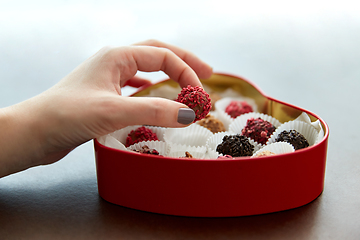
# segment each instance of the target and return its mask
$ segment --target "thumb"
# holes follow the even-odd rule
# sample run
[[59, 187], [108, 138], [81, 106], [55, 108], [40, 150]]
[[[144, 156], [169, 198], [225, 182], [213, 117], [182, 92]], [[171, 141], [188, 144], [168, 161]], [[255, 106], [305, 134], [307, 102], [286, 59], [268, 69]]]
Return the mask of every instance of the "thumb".
[[192, 123], [195, 118], [195, 114], [193, 110], [189, 108], [185, 105], [178, 102], [162, 98], [148, 97], [121, 97], [121, 111], [116, 115], [114, 120], [119, 124], [123, 125], [123, 127], [133, 125], [148, 125], [166, 127], [184, 127]]

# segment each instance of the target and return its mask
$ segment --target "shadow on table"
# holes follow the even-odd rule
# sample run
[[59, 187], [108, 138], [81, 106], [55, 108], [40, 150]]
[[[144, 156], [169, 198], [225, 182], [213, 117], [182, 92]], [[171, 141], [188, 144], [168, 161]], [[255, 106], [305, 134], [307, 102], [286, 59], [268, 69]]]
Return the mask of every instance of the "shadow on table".
[[224, 218], [195, 218], [171, 216], [151, 213], [130, 209], [109, 203], [104, 200], [98, 195], [96, 179], [85, 179], [59, 184], [48, 188], [19, 186], [0, 186], [0, 236], [11, 239], [18, 238], [44, 238], [51, 237], [51, 239], [76, 238], [96, 239], [103, 238], [144, 239], [217, 239], [221, 238], [236, 239], [242, 237], [246, 239], [254, 239], [305, 238], [309, 237], [316, 222], [321, 203], [321, 196], [313, 202], [305, 206], [296, 209], [275, 213], [255, 216]]

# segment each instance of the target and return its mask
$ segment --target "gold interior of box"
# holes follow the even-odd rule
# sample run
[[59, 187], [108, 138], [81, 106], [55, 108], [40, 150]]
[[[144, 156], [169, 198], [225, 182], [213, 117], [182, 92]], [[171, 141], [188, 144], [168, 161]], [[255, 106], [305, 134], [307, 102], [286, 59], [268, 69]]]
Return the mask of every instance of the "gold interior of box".
[[[293, 120], [299, 116], [303, 112], [300, 110], [276, 101], [271, 100], [264, 96], [252, 85], [245, 80], [240, 78], [226, 75], [218, 74], [213, 74], [211, 78], [201, 80], [203, 84], [211, 88], [212, 92], [222, 92], [229, 88], [240, 93], [243, 96], [248, 97], [254, 99], [258, 107], [259, 112], [265, 113], [274, 117], [283, 123], [288, 121]], [[178, 87], [178, 83], [172, 80], [168, 80], [155, 84], [133, 95], [140, 97], [149, 95], [150, 91], [165, 85], [168, 85], [172, 87]], [[311, 120], [316, 122], [317, 118], [309, 114], [308, 114]]]

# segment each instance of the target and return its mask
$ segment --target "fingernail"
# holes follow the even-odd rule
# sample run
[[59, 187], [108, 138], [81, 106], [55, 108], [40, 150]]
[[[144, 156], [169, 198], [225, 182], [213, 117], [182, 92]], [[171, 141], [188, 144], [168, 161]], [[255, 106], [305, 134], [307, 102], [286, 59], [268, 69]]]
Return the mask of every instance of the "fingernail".
[[195, 113], [192, 109], [188, 108], [180, 108], [178, 112], [178, 116], [177, 121], [178, 123], [185, 124], [185, 125], [189, 124], [193, 122], [195, 118]]

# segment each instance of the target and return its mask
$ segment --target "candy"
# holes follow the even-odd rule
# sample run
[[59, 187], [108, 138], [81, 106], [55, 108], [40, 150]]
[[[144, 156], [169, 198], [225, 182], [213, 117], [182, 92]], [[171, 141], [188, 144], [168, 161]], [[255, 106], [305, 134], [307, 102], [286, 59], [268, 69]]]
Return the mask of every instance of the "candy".
[[190, 108], [194, 110], [196, 116], [194, 122], [204, 118], [209, 112], [211, 108], [211, 100], [209, 96], [200, 86], [193, 87], [189, 85], [188, 86], [182, 89], [182, 91], [178, 94], [178, 98], [175, 100], [186, 105]]
[[128, 135], [126, 139], [126, 147], [128, 147], [136, 143], [144, 141], [159, 140], [156, 134], [150, 129], [143, 126], [136, 129], [137, 130], [132, 130]]
[[271, 123], [260, 118], [251, 118], [247, 120], [247, 122], [246, 126], [242, 129], [242, 133], [241, 134], [250, 138], [259, 143], [264, 144], [266, 143], [268, 139], [275, 130], [275, 128]]
[[254, 146], [250, 143], [248, 138], [239, 134], [235, 135], [227, 135], [223, 137], [222, 143], [221, 143], [217, 146], [216, 151], [224, 155], [229, 155], [233, 157], [250, 156], [252, 156], [254, 150]]
[[304, 136], [295, 130], [292, 130], [288, 131], [284, 130], [277, 136], [276, 141], [277, 142], [279, 142], [284, 141], [282, 142], [287, 142], [293, 145], [295, 150], [296, 150], [308, 147], [309, 145], [308, 141], [306, 140]]
[[229, 105], [226, 107], [225, 112], [233, 118], [237, 118], [236, 117], [246, 113], [253, 112], [253, 110], [251, 106], [245, 101], [231, 101]]
[[199, 121], [197, 123], [202, 126], [210, 130], [210, 131], [214, 133], [226, 131], [224, 124], [221, 121], [209, 114], [206, 117]]

